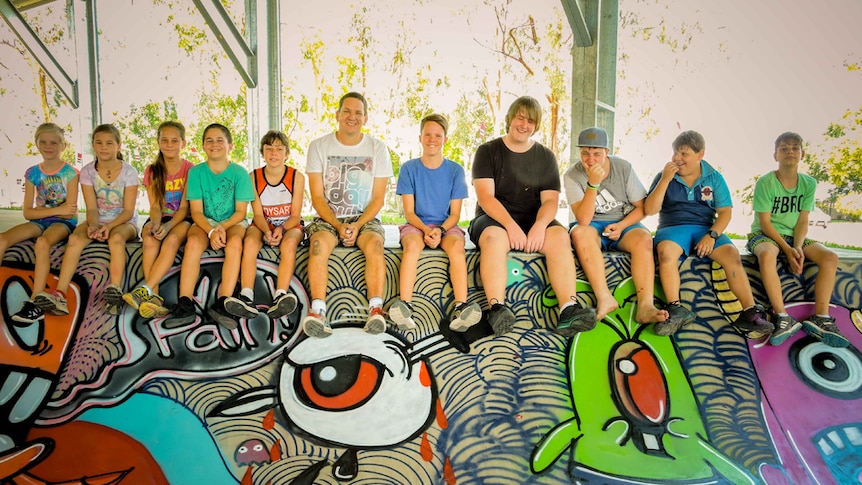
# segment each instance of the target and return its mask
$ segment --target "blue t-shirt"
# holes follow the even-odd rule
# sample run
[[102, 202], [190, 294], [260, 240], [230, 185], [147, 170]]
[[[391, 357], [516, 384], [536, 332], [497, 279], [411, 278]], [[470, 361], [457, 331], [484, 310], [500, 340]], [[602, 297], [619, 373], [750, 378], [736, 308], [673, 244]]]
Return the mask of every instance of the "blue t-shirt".
[[225, 170], [218, 174], [213, 173], [207, 163], [201, 163], [189, 169], [186, 193], [187, 200], [201, 200], [203, 204], [203, 212], [207, 218], [220, 222], [227, 220], [233, 215], [236, 209], [236, 202], [250, 202], [254, 200], [254, 190], [248, 173], [241, 165], [231, 162]]
[[[675, 175], [668, 185], [659, 214], [658, 228], [680, 225], [695, 225], [710, 226], [714, 223], [717, 209], [732, 206], [732, 198], [723, 176], [704, 160], [700, 160], [701, 176], [697, 179], [692, 187], [688, 186], [679, 175]], [[652, 193], [661, 178], [661, 172], [654, 179], [648, 192]]]
[[439, 225], [450, 216], [450, 200], [463, 199], [468, 196], [464, 168], [453, 161], [445, 159], [439, 168], [429, 169], [418, 159], [413, 159], [405, 163], [401, 168], [396, 189], [396, 195], [412, 194], [415, 198], [415, 213], [425, 225]]
[[[75, 177], [79, 175], [79, 171], [67, 163], [64, 163], [59, 169], [52, 173], [47, 173], [43, 171], [41, 164], [32, 166], [25, 171], [25, 179], [29, 182], [34, 185], [35, 190], [34, 197], [35, 207], [41, 207], [52, 208], [60, 206], [66, 202], [68, 185]], [[58, 222], [65, 221], [73, 225], [77, 224], [77, 216], [67, 219], [54, 216], [42, 219], [47, 222], [52, 221]]]

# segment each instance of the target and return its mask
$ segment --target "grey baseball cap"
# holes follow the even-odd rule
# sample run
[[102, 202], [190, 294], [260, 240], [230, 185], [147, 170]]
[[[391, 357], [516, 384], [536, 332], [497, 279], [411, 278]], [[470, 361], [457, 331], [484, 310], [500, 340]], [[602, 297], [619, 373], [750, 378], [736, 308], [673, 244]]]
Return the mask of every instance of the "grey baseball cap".
[[578, 147], [595, 147], [608, 149], [608, 136], [605, 130], [597, 127], [590, 127], [580, 132], [578, 139]]

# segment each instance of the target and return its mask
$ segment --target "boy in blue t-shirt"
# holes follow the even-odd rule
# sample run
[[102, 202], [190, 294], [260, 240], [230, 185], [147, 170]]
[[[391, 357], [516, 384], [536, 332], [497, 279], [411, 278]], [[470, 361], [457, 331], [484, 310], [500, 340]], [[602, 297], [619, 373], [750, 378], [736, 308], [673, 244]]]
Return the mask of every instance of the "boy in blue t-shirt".
[[722, 175], [704, 160], [705, 144], [703, 136], [694, 131], [686, 131], [677, 136], [672, 145], [674, 152], [672, 159], [653, 180], [645, 204], [646, 215], [659, 214], [659, 223], [655, 238], [655, 247], [658, 255], [660, 279], [668, 302], [667, 309], [673, 327], [681, 328], [695, 321], [695, 314], [680, 303], [679, 260], [681, 256], [696, 255], [701, 258], [708, 257], [721, 265], [725, 270], [729, 287], [745, 309], [732, 325], [745, 331], [763, 333], [772, 331], [773, 326], [766, 318], [765, 308], [755, 303], [747, 276], [742, 265], [738, 250], [723, 232], [729, 224], [732, 213], [732, 202], [729, 190]]
[[[754, 188], [754, 210], [756, 214], [747, 246], [750, 251], [757, 256], [763, 285], [772, 308], [776, 315], [775, 329], [770, 338], [771, 345], [780, 345], [802, 328], [809, 334], [830, 346], [847, 347], [850, 341], [840, 333], [833, 318], [829, 314], [829, 304], [835, 285], [838, 261], [836, 254], [818, 242], [807, 239], [808, 227], [808, 214], [814, 207], [814, 196], [817, 182], [814, 178], [798, 172], [798, 166], [804, 155], [802, 136], [791, 132], [785, 132], [776, 139], [774, 157], [778, 164], [778, 169], [759, 178]], [[786, 312], [777, 267], [777, 259], [782, 252], [785, 256], [792, 272], [798, 275], [802, 273], [805, 260], [809, 259], [819, 266], [814, 286], [815, 304], [815, 313], [801, 324]]]
[[447, 139], [448, 121], [440, 114], [431, 114], [422, 119], [420, 126], [421, 157], [407, 162], [401, 167], [396, 193], [401, 195], [406, 222], [399, 229], [403, 250], [400, 268], [400, 298], [393, 303], [389, 310], [389, 317], [402, 329], [415, 329], [416, 325], [412, 318], [411, 302], [416, 276], [419, 255], [426, 246], [433, 249], [442, 247], [450, 261], [450, 276], [455, 299], [455, 307], [450, 326], [455, 331], [465, 331], [480, 321], [482, 314], [481, 308], [477, 303], [467, 304], [467, 273], [465, 247], [465, 232], [458, 227], [462, 201], [468, 196], [464, 168], [443, 156], [443, 148]]

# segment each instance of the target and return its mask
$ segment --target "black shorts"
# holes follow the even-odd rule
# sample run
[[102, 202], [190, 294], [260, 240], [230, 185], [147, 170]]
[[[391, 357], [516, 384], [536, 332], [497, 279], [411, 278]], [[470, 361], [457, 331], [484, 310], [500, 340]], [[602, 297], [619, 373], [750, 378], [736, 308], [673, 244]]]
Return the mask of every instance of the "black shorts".
[[[490, 226], [503, 227], [503, 225], [485, 213], [473, 219], [468, 228], [470, 239], [478, 248], [478, 241], [483, 231]], [[536, 222], [536, 214], [522, 214], [512, 213], [511, 216], [522, 230], [527, 234]], [[555, 226], [565, 227], [560, 222], [555, 219], [550, 222], [548, 227]]]

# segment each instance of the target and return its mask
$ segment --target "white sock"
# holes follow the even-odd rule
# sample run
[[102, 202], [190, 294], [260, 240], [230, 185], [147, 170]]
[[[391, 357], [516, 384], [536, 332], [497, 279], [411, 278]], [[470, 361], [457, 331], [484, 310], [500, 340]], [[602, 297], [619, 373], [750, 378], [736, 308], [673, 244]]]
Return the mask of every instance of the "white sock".
[[574, 306], [574, 302], [572, 301], [570, 301], [566, 303], [560, 308], [560, 312], [561, 312], [570, 306]]
[[324, 315], [326, 310], [326, 304], [324, 300], [318, 299], [314, 299], [311, 304], [311, 308], [312, 312], [322, 315]]
[[287, 293], [287, 291], [283, 289], [278, 289], [275, 294], [275, 298], [277, 298], [281, 296], [282, 295]]
[[371, 308], [378, 307], [382, 307], [383, 301], [384, 300], [380, 297], [373, 297], [369, 299], [369, 307]]
[[252, 288], [243, 288], [240, 293], [240, 294], [253, 301], [254, 299], [254, 292]]
[[789, 314], [785, 312], [781, 313], [778, 313], [778, 316], [789, 316]]

